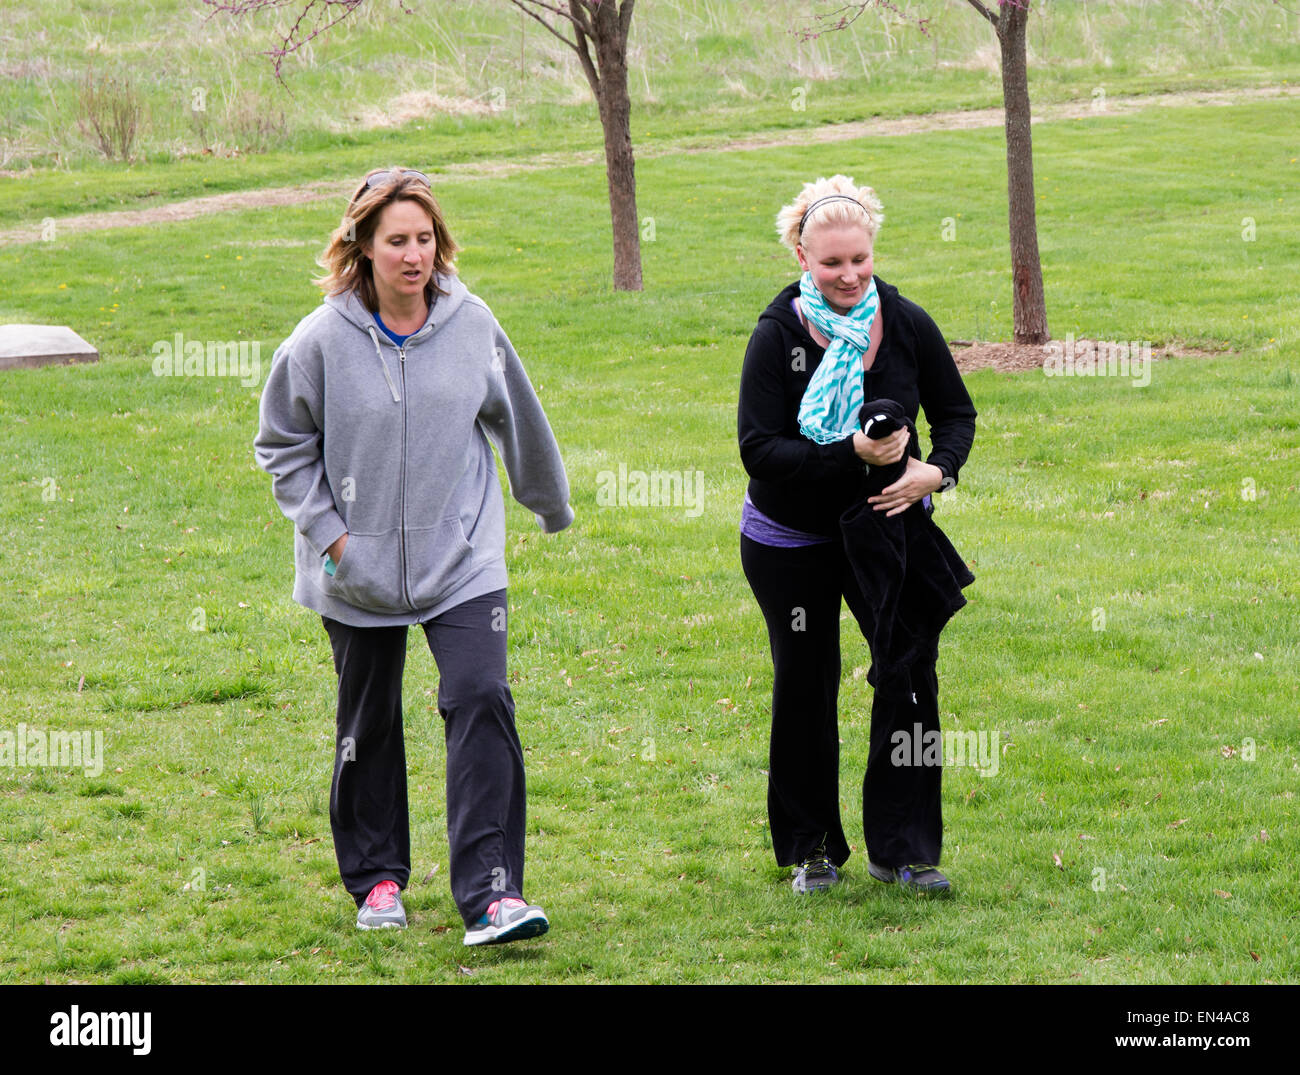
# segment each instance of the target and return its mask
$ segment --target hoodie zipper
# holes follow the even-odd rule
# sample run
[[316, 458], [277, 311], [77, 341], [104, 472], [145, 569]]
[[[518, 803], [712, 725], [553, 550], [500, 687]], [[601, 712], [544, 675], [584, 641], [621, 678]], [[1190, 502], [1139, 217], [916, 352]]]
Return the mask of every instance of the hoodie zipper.
[[409, 608], [414, 609], [414, 605], [409, 592], [409, 583], [407, 575], [407, 554], [405, 544], [405, 485], [407, 450], [407, 392], [405, 382], [405, 370], [406, 352], [405, 345], [398, 346], [402, 401], [402, 420], [401, 463], [399, 481], [399, 543], [403, 597]]
[[[386, 342], [395, 347], [399, 356], [399, 375], [401, 386], [400, 400], [390, 377], [386, 363], [384, 363], [384, 373], [395, 402], [399, 402], [402, 408], [401, 454], [399, 476], [399, 550], [402, 594], [403, 600], [411, 611], [415, 608], [409, 589], [407, 566], [405, 511], [405, 496], [408, 431], [405, 374], [406, 346], [419, 340], [430, 326], [408, 337], [405, 344], [399, 345], [386, 337]], [[382, 362], [382, 353], [379, 348], [379, 338], [372, 325], [367, 328]]]

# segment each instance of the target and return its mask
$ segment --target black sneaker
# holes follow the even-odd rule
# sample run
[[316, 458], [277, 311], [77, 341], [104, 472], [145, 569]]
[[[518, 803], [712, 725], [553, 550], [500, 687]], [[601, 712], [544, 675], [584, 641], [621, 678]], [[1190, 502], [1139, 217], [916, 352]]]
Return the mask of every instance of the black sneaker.
[[932, 895], [946, 895], [950, 890], [950, 882], [936, 867], [926, 864], [919, 864], [896, 867], [885, 867], [869, 861], [868, 871], [872, 877], [885, 883], [899, 883], [901, 887], [914, 891]]
[[838, 874], [836, 868], [827, 855], [824, 846], [818, 848], [797, 867], [792, 886], [795, 892], [803, 894], [814, 892], [826, 891], [839, 882]]

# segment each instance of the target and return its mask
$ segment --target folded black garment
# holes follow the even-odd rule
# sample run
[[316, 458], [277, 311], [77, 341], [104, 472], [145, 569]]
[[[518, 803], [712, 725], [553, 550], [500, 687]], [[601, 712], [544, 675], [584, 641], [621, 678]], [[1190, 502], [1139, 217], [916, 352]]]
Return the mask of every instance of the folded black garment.
[[[872, 623], [863, 628], [872, 653], [872, 668], [867, 679], [884, 695], [911, 696], [909, 666], [933, 649], [945, 624], [967, 601], [960, 591], [975, 580], [971, 571], [920, 501], [890, 519], [866, 500], [903, 476], [908, 458], [907, 452], [896, 464], [869, 468], [862, 500], [841, 515], [840, 526], [846, 555], [860, 587], [874, 615]], [[897, 402], [886, 398], [868, 402], [861, 412], [869, 435], [881, 426], [907, 427], [913, 439], [918, 435], [915, 426]]]

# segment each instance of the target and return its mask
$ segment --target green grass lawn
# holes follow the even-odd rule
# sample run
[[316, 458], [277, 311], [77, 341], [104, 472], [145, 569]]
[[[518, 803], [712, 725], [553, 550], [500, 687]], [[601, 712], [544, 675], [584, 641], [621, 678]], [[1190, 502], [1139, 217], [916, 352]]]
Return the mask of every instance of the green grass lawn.
[[[926, 134], [833, 146], [656, 158], [638, 167], [641, 213], [656, 220], [641, 294], [612, 294], [601, 165], [438, 184], [467, 284], [490, 303], [526, 362], [566, 455], [578, 522], [551, 538], [510, 502], [511, 672], [530, 778], [527, 893], [552, 915], [545, 939], [495, 950], [467, 950], [448, 888], [437, 674], [419, 632], [411, 633], [405, 702], [414, 854], [406, 933], [358, 934], [336, 871], [326, 810], [333, 743], [334, 672], [319, 619], [290, 601], [292, 532], [251, 458], [260, 384], [151, 375], [152, 344], [173, 338], [258, 341], [264, 379], [273, 350], [317, 300], [312, 261], [343, 206], [256, 211], [0, 249], [0, 319], [74, 324], [103, 351], [98, 366], [4, 373], [0, 386], [0, 727], [102, 731], [103, 773], [38, 766], [0, 768], [0, 977], [3, 982], [531, 982], [1275, 982], [1296, 980], [1297, 581], [1300, 318], [1293, 297], [1300, 241], [1293, 106], [1263, 103], [1046, 124], [1034, 129], [1048, 308], [1053, 335], [1192, 344], [1212, 355], [1156, 362], [1149, 381], [976, 372], [966, 380], [980, 413], [973, 457], [936, 517], [978, 575], [940, 647], [941, 712], [947, 728], [999, 733], [998, 773], [945, 772], [945, 861], [957, 898], [922, 902], [869, 880], [861, 852], [860, 793], [870, 710], [866, 647], [845, 613], [841, 788], [846, 831], [855, 847], [842, 888], [823, 899], [796, 899], [772, 858], [764, 811], [770, 669], [764, 625], [739, 568], [737, 527], [745, 480], [734, 441], [740, 356], [757, 314], [796, 268], [774, 239], [773, 216], [804, 179], [843, 170], [879, 189], [886, 209], [876, 269], [931, 312], [950, 339], [1010, 336], [1003, 149], [1000, 130]], [[705, 510], [598, 506], [599, 473], [619, 468], [704, 473]]]

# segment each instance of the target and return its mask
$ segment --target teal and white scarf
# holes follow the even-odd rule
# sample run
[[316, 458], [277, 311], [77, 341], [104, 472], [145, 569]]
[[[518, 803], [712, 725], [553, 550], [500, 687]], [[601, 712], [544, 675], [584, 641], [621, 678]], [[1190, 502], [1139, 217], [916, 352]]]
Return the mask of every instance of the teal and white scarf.
[[870, 345], [870, 329], [880, 306], [874, 275], [864, 296], [845, 316], [835, 313], [813, 281], [811, 273], [806, 271], [800, 281], [801, 308], [805, 318], [830, 340], [823, 359], [813, 375], [801, 401], [798, 417], [800, 429], [804, 436], [819, 444], [838, 442], [859, 430], [860, 413], [864, 403], [862, 358]]

